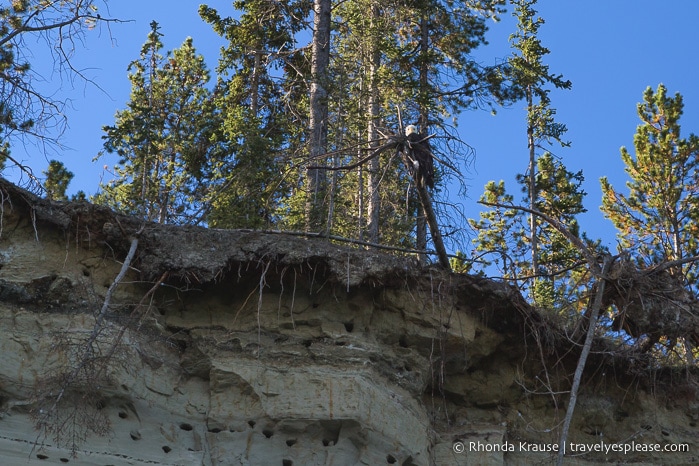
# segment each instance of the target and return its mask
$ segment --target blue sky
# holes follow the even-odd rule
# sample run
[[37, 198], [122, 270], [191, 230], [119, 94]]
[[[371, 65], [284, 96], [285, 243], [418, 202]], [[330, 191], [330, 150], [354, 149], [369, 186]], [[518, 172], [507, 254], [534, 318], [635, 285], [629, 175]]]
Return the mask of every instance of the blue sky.
[[[582, 230], [615, 249], [614, 228], [599, 212], [600, 199], [599, 178], [606, 175], [615, 187], [622, 190], [627, 179], [619, 154], [621, 145], [631, 149], [638, 120], [635, 110], [645, 88], [663, 83], [671, 94], [679, 91], [684, 97], [685, 113], [681, 122], [684, 135], [699, 133], [699, 62], [697, 50], [699, 43], [699, 2], [692, 0], [665, 2], [642, 0], [540, 0], [536, 8], [546, 22], [540, 29], [540, 39], [551, 52], [545, 59], [551, 71], [573, 81], [573, 90], [552, 92], [552, 105], [557, 111], [558, 121], [567, 125], [571, 148], [553, 150], [571, 171], [583, 170], [585, 176], [586, 204], [588, 211], [580, 220]], [[148, 0], [144, 1], [119, 0], [110, 2], [108, 16], [134, 21], [111, 25], [111, 35], [104, 29], [88, 33], [83, 46], [77, 50], [74, 64], [102, 88], [79, 82], [59, 82], [47, 67], [44, 76], [57, 92], [70, 98], [72, 103], [67, 112], [69, 127], [62, 140], [66, 150], [45, 155], [35, 146], [13, 147], [13, 155], [31, 166], [39, 176], [50, 158], [59, 158], [75, 175], [69, 192], [81, 189], [90, 195], [95, 193], [105, 165], [112, 166], [117, 159], [108, 156], [92, 163], [93, 157], [102, 149], [101, 126], [114, 123], [114, 112], [125, 107], [131, 92], [126, 70], [129, 62], [137, 58], [153, 19], [160, 23], [166, 51], [179, 47], [187, 36], [193, 37], [195, 46], [214, 70], [222, 40], [197, 16], [199, 1]], [[476, 150], [475, 163], [467, 175], [468, 193], [463, 202], [467, 215], [476, 219], [481, 208], [477, 202], [487, 181], [504, 179], [509, 191], [517, 196], [519, 189], [514, 180], [517, 173], [525, 173], [527, 162], [524, 103], [517, 103], [493, 116], [487, 111], [470, 111], [459, 118], [460, 137]], [[494, 64], [510, 54], [508, 38], [515, 26], [515, 20], [507, 13], [500, 23], [490, 23], [489, 44], [474, 55], [484, 65]], [[207, 4], [218, 9], [224, 15], [232, 13], [231, 0], [210, 0]]]

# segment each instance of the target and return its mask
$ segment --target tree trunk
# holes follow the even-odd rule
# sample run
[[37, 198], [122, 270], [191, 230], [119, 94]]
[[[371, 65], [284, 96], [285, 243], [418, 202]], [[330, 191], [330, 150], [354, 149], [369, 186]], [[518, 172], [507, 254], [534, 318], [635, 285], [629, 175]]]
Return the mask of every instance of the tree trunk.
[[327, 151], [327, 121], [328, 115], [327, 86], [327, 70], [329, 63], [331, 12], [331, 0], [314, 0], [314, 27], [312, 44], [311, 82], [309, 99], [310, 109], [309, 122], [310, 130], [309, 145], [309, 164], [319, 167], [307, 171], [306, 227], [307, 231], [322, 231], [323, 216], [323, 207], [325, 200], [326, 170], [322, 168], [325, 163], [323, 156]]
[[562, 466], [565, 453], [565, 447], [573, 414], [575, 409], [579, 389], [587, 358], [590, 352], [592, 343], [594, 336], [599, 312], [602, 306], [604, 290], [607, 278], [606, 277], [610, 269], [612, 262], [612, 256], [605, 256], [601, 273], [597, 277], [597, 287], [591, 307], [587, 332], [585, 341], [579, 358], [574, 377], [565, 418], [559, 443], [559, 447], [556, 465]]
[[[429, 42], [429, 27], [427, 17], [422, 15], [420, 25], [421, 32], [420, 47], [420, 54], [421, 60], [419, 66], [419, 97], [418, 101], [419, 111], [419, 122], [421, 126], [421, 131], [423, 135], [428, 135], [428, 126], [429, 120], [427, 106], [425, 105], [424, 98], [428, 90], [428, 75], [429, 71], [426, 57], [428, 52]], [[417, 208], [416, 215], [416, 250], [427, 250], [427, 223], [423, 209]], [[427, 263], [427, 258], [425, 254], [419, 254], [418, 259], [421, 264]]]
[[261, 59], [261, 53], [260, 49], [263, 48], [260, 46], [253, 52], [254, 56], [254, 62], [251, 80], [250, 100], [250, 106], [252, 115], [256, 118], [258, 116], [259, 100], [259, 90]]
[[[378, 5], [373, 4], [371, 9], [372, 21], [370, 45], [369, 71], [368, 108], [368, 135], [370, 151], [374, 151], [378, 145], [378, 137], [377, 126], [380, 110], [379, 93], [377, 77], [381, 59], [381, 54], [374, 30], [379, 13]], [[380, 157], [374, 157], [368, 162], [369, 182], [368, 216], [369, 220], [368, 229], [370, 242], [379, 244], [380, 200], [379, 190], [380, 172]]]
[[[533, 122], [533, 97], [531, 87], [527, 87], [528, 122], [527, 135], [528, 139], [529, 159], [529, 177], [528, 181], [529, 199], [529, 208], [532, 210], [537, 210], [536, 202], [538, 196], [536, 184], [536, 176], [537, 172], [535, 146]], [[530, 214], [529, 220], [532, 266], [531, 273], [535, 278], [539, 273], [538, 254], [538, 240], [536, 224], [536, 215]]]
[[428, 225], [429, 225], [432, 238], [438, 257], [440, 265], [448, 271], [451, 271], [451, 267], [448, 256], [439, 229], [435, 213], [432, 207], [431, 198], [425, 186], [419, 186], [416, 182], [416, 189], [418, 193]]

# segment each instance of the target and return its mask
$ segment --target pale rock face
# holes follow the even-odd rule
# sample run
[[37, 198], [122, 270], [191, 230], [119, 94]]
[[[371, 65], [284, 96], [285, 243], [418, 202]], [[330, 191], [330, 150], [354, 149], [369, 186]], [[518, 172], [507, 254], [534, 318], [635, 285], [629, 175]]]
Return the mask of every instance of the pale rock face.
[[[141, 465], [489, 465], [547, 463], [551, 454], [472, 449], [471, 445], [502, 445], [508, 442], [555, 442], [565, 398], [528, 393], [539, 381], [541, 355], [524, 334], [523, 316], [530, 312], [510, 287], [480, 278], [451, 276], [435, 270], [418, 270], [406, 260], [279, 235], [154, 227], [142, 234], [138, 257], [123, 282], [115, 289], [103, 325], [95, 327], [96, 319], [128, 248], [106, 211], [43, 205], [36, 224], [16, 196], [11, 207], [4, 207], [0, 248], [0, 464]], [[593, 389], [582, 392], [570, 437], [580, 442], [620, 441], [636, 434], [648, 442], [689, 442], [691, 451], [668, 462], [691, 464], [697, 451], [699, 405], [690, 393], [666, 403], [657, 393], [640, 389], [630, 394], [627, 383], [598, 376]], [[571, 459], [567, 464], [593, 464], [613, 457], [590, 455]], [[625, 458], [638, 464], [663, 462], [661, 456], [639, 455]], [[60, 433], [34, 429], [40, 420]], [[93, 358], [86, 357], [85, 348], [92, 337]], [[551, 381], [562, 391], [567, 377]], [[465, 443], [465, 451], [454, 451], [455, 440]], [[167, 277], [150, 293], [154, 283], [167, 271]], [[54, 378], [72, 374], [70, 384]], [[121, 226], [129, 230], [128, 220], [120, 218]], [[45, 419], [47, 411], [62, 416]], [[51, 209], [62, 212], [55, 221]]]

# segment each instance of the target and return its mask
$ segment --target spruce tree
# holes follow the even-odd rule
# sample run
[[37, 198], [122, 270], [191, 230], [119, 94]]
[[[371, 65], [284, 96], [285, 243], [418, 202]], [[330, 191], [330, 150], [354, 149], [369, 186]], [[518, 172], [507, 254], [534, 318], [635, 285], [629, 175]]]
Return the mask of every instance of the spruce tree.
[[101, 186], [101, 191], [95, 197], [95, 201], [106, 204], [118, 210], [160, 223], [198, 223], [201, 219], [197, 214], [207, 196], [208, 184], [204, 178], [205, 168], [210, 161], [217, 159], [210, 154], [217, 147], [212, 136], [216, 127], [206, 84], [210, 78], [202, 56], [197, 54], [191, 38], [187, 38], [180, 48], [163, 56], [161, 52], [163, 46], [158, 24], [152, 21], [151, 30], [141, 50], [140, 58], [129, 65], [129, 79], [132, 84], [131, 98], [126, 109], [117, 112], [114, 126], [104, 126], [104, 152], [118, 154], [121, 158], [113, 170], [117, 178]]
[[214, 93], [215, 106], [221, 115], [221, 138], [227, 148], [226, 156], [222, 157], [212, 175], [221, 187], [212, 201], [211, 209], [207, 219], [210, 226], [229, 228], [261, 228], [279, 224], [283, 217], [294, 217], [293, 227], [298, 228], [303, 222], [303, 207], [298, 204], [291, 205], [288, 200], [299, 186], [295, 181], [302, 175], [292, 157], [303, 139], [298, 136], [308, 124], [299, 115], [307, 112], [307, 91], [303, 80], [308, 78], [303, 50], [296, 47], [295, 34], [304, 28], [310, 5], [303, 1], [277, 2], [266, 0], [247, 1], [234, 2], [233, 6], [241, 13], [235, 17], [224, 16], [214, 8], [202, 5], [198, 14], [228, 43], [222, 50], [217, 69], [218, 77]]

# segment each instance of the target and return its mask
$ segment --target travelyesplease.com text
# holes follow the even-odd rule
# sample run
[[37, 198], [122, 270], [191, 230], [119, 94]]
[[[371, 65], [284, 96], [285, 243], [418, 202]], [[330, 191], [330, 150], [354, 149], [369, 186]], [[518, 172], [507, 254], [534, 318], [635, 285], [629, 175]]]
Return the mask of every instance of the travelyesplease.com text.
[[[644, 443], [633, 441], [626, 443], [610, 443], [601, 441], [593, 443], [581, 443], [569, 442], [564, 445], [565, 449], [564, 453], [578, 454], [593, 453], [621, 453], [625, 454], [643, 452], [689, 452], [689, 444], [683, 443], [674, 444]], [[462, 442], [456, 441], [453, 446], [454, 453], [478, 452], [559, 452], [559, 443], [534, 443], [522, 441], [514, 442], [491, 443], [474, 441]]]

